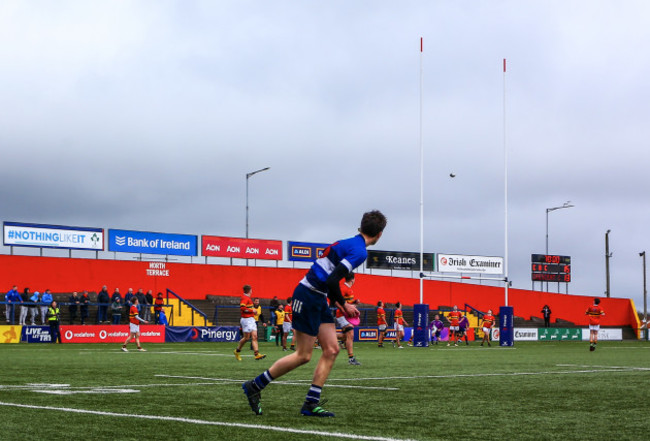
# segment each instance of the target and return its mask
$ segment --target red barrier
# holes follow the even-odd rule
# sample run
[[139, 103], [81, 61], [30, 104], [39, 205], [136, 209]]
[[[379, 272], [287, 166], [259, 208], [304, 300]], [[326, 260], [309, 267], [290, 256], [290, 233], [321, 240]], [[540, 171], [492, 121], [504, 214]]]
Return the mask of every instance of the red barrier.
[[[129, 325], [62, 325], [61, 328], [62, 343], [124, 343], [129, 334]], [[152, 343], [165, 343], [165, 326], [161, 325], [140, 325], [140, 341]]]
[[[243, 284], [251, 284], [254, 296], [269, 299], [277, 295], [281, 300], [291, 296], [296, 285], [306, 273], [305, 269], [236, 266], [157, 262], [152, 262], [0, 255], [0, 286], [30, 287], [31, 291], [44, 291], [47, 287], [55, 293], [87, 290], [97, 292], [103, 284], [108, 286], [110, 293], [117, 286], [123, 294], [130, 288], [164, 292], [168, 288], [187, 299], [205, 299], [206, 294], [237, 296], [241, 293]], [[553, 312], [551, 321], [560, 318], [585, 327], [588, 323], [585, 311], [594, 298], [589, 296], [557, 294], [526, 290], [509, 289], [509, 304], [514, 307], [515, 315], [527, 319], [532, 316], [541, 317], [541, 309], [547, 303]], [[424, 280], [424, 301], [432, 308], [457, 305], [462, 309], [466, 303], [482, 311], [489, 309], [496, 311], [504, 304], [504, 288], [446, 281]], [[398, 301], [408, 305], [419, 303], [419, 279], [359, 274], [355, 286], [355, 294], [364, 304], [375, 304], [379, 299], [391, 305]], [[637, 326], [636, 312], [630, 299], [604, 298], [601, 304], [606, 313], [602, 320], [603, 326]]]

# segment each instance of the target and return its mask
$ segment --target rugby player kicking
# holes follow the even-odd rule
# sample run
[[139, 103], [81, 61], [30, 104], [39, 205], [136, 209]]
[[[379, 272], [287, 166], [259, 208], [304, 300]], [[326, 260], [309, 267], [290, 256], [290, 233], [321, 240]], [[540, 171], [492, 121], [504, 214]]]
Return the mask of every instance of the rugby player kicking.
[[334, 413], [326, 410], [322, 407], [321, 392], [339, 352], [334, 321], [327, 300], [346, 315], [352, 317], [358, 316], [359, 312], [353, 304], [345, 302], [341, 293], [340, 281], [367, 259], [366, 247], [376, 244], [380, 238], [386, 225], [386, 217], [380, 211], [372, 211], [363, 214], [358, 235], [337, 242], [326, 248], [321, 257], [316, 260], [306, 275], [295, 288], [293, 295], [293, 326], [296, 342], [296, 351], [278, 360], [267, 370], [255, 378], [242, 384], [242, 388], [254, 413], [258, 416], [262, 414], [260, 399], [262, 390], [274, 380], [310, 361], [316, 339], [320, 342], [322, 353], [316, 366], [311, 384], [300, 412], [303, 416], [334, 417]]

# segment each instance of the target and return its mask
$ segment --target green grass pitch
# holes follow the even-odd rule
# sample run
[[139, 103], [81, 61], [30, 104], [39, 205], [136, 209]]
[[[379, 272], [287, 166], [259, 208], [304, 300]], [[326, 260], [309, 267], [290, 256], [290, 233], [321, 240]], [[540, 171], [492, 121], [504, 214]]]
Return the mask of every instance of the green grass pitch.
[[315, 350], [313, 361], [271, 384], [262, 393], [263, 416], [255, 416], [250, 410], [239, 384], [257, 375], [286, 353], [269, 343], [260, 344], [267, 358], [256, 362], [246, 347], [243, 362], [237, 362], [232, 354], [234, 343], [147, 344], [148, 352], [120, 352], [120, 345], [0, 344], [0, 404], [1, 438], [9, 441], [73, 439], [110, 440], [273, 440], [292, 441], [351, 439], [374, 440], [484, 440], [499, 439], [526, 440], [646, 440], [650, 431], [650, 342], [601, 342], [593, 353], [586, 342], [518, 343], [512, 348], [470, 346], [393, 349], [390, 345], [381, 349], [370, 343], [358, 343], [354, 351], [362, 366], [349, 366], [343, 349], [322, 394], [329, 401], [325, 407], [336, 413], [336, 418], [325, 419], [302, 417], [299, 413], [320, 350]]

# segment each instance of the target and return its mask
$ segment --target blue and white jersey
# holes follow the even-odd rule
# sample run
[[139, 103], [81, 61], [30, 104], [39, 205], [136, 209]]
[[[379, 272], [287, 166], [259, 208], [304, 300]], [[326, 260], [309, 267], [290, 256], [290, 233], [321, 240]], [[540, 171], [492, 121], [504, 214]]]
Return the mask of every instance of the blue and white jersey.
[[322, 294], [327, 295], [327, 289], [326, 280], [335, 268], [341, 263], [345, 265], [350, 272], [362, 264], [367, 259], [367, 253], [365, 241], [362, 235], [360, 234], [356, 236], [336, 242], [325, 249], [320, 258], [316, 260], [305, 277], [301, 280], [301, 284], [309, 288]]

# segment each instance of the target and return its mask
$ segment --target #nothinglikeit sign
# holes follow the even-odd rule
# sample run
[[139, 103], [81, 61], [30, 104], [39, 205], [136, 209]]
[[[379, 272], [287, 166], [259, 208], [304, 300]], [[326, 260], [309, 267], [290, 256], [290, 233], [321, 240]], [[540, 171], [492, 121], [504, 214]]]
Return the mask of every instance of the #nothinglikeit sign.
[[100, 228], [94, 228], [22, 223], [14, 222], [3, 222], [4, 246], [19, 246], [45, 248], [80, 249], [87, 250], [95, 250], [100, 251], [104, 249], [104, 230]]
[[109, 239], [108, 244], [108, 250], [115, 252], [123, 252], [149, 254], [177, 255], [184, 256], [197, 256], [197, 236], [193, 235], [187, 235], [137, 231], [109, 229], [108, 234]]

